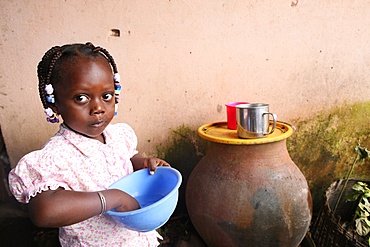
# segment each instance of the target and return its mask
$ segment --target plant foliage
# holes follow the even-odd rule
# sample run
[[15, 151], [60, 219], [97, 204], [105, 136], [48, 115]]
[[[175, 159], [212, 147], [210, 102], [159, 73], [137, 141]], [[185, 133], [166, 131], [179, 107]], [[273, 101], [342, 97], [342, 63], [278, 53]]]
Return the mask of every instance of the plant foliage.
[[[369, 235], [370, 231], [370, 222], [369, 218], [370, 214], [370, 201], [369, 203], [370, 195], [370, 189], [366, 183], [361, 182], [357, 182], [356, 184], [352, 186], [352, 188], [355, 192], [349, 195], [347, 195], [346, 200], [349, 201], [358, 201], [358, 203], [352, 223], [355, 227], [356, 232], [361, 236], [365, 237]], [[370, 247], [370, 238], [368, 238], [368, 243]]]
[[[370, 197], [370, 190], [369, 186], [365, 183], [360, 181], [351, 187], [354, 191], [353, 193], [346, 196], [346, 201], [358, 201], [353, 220], [352, 219], [351, 225], [353, 225], [357, 234], [361, 236], [368, 237], [368, 244], [370, 247], [370, 239], [369, 235], [370, 231], [370, 201], [369, 203]], [[367, 158], [370, 158], [370, 152], [364, 147], [362, 147], [359, 143], [355, 150], [357, 154], [354, 162], [347, 176], [346, 181], [347, 182], [349, 177], [354, 169], [356, 162], [361, 161]], [[346, 187], [346, 182], [343, 187], [344, 188]]]

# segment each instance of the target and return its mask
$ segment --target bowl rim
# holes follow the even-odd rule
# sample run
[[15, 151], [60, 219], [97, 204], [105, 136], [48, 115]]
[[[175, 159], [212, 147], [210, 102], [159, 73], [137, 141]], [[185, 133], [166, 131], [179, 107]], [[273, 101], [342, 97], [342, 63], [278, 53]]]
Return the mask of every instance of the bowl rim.
[[[174, 193], [178, 193], [178, 190], [182, 182], [182, 177], [180, 172], [174, 168], [170, 167], [161, 166], [156, 168], [156, 172], [167, 169], [174, 173], [178, 179], [178, 180], [171, 192], [156, 202], [146, 207], [135, 210], [124, 212], [113, 211], [113, 209], [107, 211], [106, 214], [110, 216], [124, 217], [128, 216], [133, 215], [147, 211], [170, 198]], [[124, 178], [133, 174], [146, 172], [149, 176], [152, 176], [156, 174], [150, 175], [149, 172], [149, 168], [145, 168], [140, 170], [139, 170], [132, 173], [120, 179], [109, 186], [108, 189], [115, 185], [119, 181]]]

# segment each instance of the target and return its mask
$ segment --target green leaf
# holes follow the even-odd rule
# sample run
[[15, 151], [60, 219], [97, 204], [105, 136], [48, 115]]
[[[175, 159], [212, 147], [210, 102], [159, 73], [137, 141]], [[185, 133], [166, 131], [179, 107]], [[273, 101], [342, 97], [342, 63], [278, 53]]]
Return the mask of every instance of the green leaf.
[[362, 160], [368, 157], [370, 158], [370, 151], [366, 150], [368, 149], [359, 145], [361, 144], [358, 144], [358, 146], [356, 146], [355, 150], [359, 155], [359, 156], [358, 160]]
[[364, 198], [363, 196], [362, 201], [365, 206], [370, 206], [370, 204], [369, 200], [365, 197]]
[[365, 192], [367, 187], [367, 186], [366, 184], [361, 182], [358, 182], [352, 186], [352, 189], [356, 191], [363, 192]]
[[356, 201], [361, 195], [361, 193], [356, 193], [355, 191], [355, 193], [347, 195], [346, 197], [346, 201]]
[[370, 196], [370, 191], [366, 191], [363, 196], [366, 198], [369, 198]]
[[359, 182], [355, 183], [364, 187], [368, 185], [367, 184], [361, 181], [357, 181]]
[[361, 218], [355, 220], [356, 230], [357, 233], [361, 236], [366, 236], [370, 231], [370, 223], [367, 219]]
[[368, 212], [364, 211], [360, 211], [356, 214], [361, 218], [365, 218], [369, 216], [370, 216], [370, 214]]

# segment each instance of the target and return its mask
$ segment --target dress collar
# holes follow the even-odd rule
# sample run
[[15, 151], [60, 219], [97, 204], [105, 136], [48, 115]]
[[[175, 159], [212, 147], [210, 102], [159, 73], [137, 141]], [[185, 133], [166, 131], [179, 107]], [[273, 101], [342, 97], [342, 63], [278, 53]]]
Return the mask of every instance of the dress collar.
[[104, 131], [103, 133], [105, 141], [106, 144], [103, 143], [97, 140], [87, 137], [76, 132], [71, 129], [64, 124], [61, 124], [60, 127], [59, 134], [62, 136], [84, 155], [88, 157], [91, 157], [98, 153], [100, 149], [105, 147], [105, 145], [109, 145], [112, 141], [109, 129], [109, 124], [107, 127]]

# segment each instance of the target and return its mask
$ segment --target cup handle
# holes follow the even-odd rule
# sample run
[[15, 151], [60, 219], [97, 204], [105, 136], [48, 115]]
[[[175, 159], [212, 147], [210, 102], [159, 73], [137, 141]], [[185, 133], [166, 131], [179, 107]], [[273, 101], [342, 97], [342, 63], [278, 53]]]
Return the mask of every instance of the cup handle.
[[273, 113], [272, 113], [269, 112], [264, 114], [268, 114], [272, 116], [273, 120], [273, 125], [271, 129], [267, 134], [269, 134], [273, 133], [276, 127], [277, 115]]

